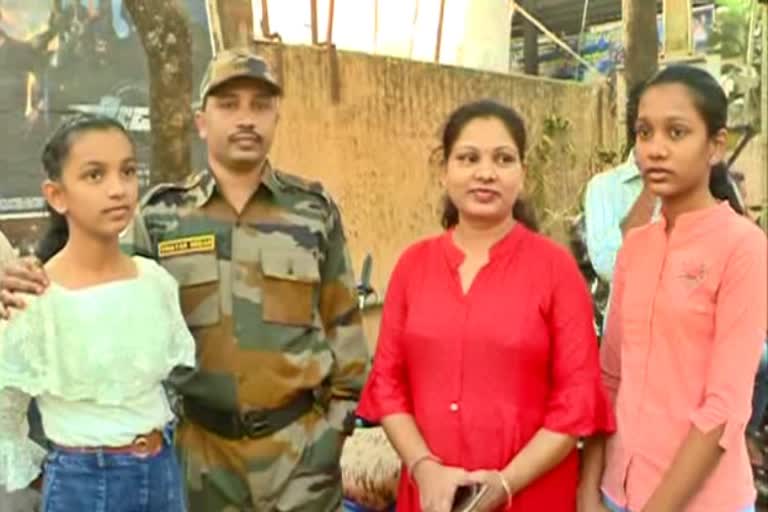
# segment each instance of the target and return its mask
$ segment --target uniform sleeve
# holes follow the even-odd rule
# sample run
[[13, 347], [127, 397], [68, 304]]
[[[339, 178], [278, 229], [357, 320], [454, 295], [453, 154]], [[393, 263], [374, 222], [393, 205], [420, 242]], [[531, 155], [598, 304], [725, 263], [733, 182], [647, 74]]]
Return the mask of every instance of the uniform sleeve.
[[0, 486], [3, 486], [10, 492], [25, 488], [39, 476], [46, 451], [28, 437], [29, 431], [27, 420], [27, 412], [31, 399], [28, 395], [14, 388], [1, 388], [0, 393]]
[[155, 248], [148, 231], [143, 211], [137, 211], [131, 222], [120, 236], [120, 245], [121, 249], [125, 254], [132, 255], [137, 255], [152, 259], [157, 259]]
[[593, 267], [600, 278], [607, 282], [612, 282], [616, 257], [622, 243], [621, 220], [612, 206], [616, 203], [616, 198], [612, 196], [619, 192], [618, 186], [611, 191], [609, 175], [603, 174], [594, 176], [588, 183], [585, 196], [585, 217], [586, 243], [589, 257]]
[[615, 270], [605, 327], [605, 332], [600, 350], [600, 362], [603, 382], [614, 409], [621, 380], [621, 356], [622, 332], [623, 328], [621, 315], [626, 277], [626, 250], [622, 249], [619, 253]]
[[397, 264], [391, 275], [384, 303], [377, 346], [370, 378], [366, 384], [357, 415], [373, 423], [378, 423], [386, 416], [399, 413], [413, 414], [407, 374], [405, 370], [406, 363], [402, 335], [408, 312], [406, 291], [411, 264], [404, 255]]
[[355, 278], [338, 208], [333, 203], [329, 220], [325, 259], [321, 266], [321, 284], [319, 308], [326, 335], [326, 339], [334, 356], [334, 364], [331, 375], [331, 400], [328, 413], [328, 420], [335, 427], [343, 431], [350, 431], [351, 420], [367, 375], [369, 356], [357, 299]]
[[726, 264], [716, 299], [715, 316], [715, 338], [704, 398], [700, 407], [691, 414], [691, 422], [700, 430], [706, 433], [725, 424], [725, 430], [719, 445], [725, 450], [743, 446], [743, 433], [750, 414], [753, 385], [766, 334], [768, 303], [766, 286], [768, 261], [765, 235], [755, 230], [736, 244], [734, 252]]
[[615, 429], [615, 421], [600, 377], [597, 341], [594, 328], [591, 299], [584, 281], [573, 258], [564, 252], [556, 261], [551, 273], [554, 277], [548, 313], [548, 320], [551, 343], [550, 370], [551, 374], [551, 388], [543, 427], [552, 431], [575, 436], [588, 436], [599, 432], [612, 433]]

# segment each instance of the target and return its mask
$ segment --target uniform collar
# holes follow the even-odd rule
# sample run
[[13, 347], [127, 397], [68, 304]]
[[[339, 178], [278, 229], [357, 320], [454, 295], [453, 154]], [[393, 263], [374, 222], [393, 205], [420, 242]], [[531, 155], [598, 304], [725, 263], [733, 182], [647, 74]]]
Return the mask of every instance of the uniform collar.
[[[202, 171], [192, 176], [189, 181], [191, 181], [190, 185], [200, 190], [196, 201], [196, 207], [201, 207], [208, 203], [214, 195], [218, 192], [218, 188], [215, 176], [208, 166]], [[277, 194], [281, 192], [285, 186], [276, 176], [276, 170], [272, 167], [271, 163], [267, 160], [262, 171], [262, 177], [259, 189], [263, 186], [273, 194]]]

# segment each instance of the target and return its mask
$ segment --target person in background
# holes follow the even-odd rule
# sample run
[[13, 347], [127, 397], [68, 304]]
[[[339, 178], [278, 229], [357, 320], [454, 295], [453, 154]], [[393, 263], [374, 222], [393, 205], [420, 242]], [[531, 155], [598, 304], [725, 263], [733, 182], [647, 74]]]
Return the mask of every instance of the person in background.
[[573, 512], [580, 464], [576, 447], [579, 436], [613, 432], [614, 422], [600, 378], [591, 300], [576, 263], [566, 249], [536, 233], [535, 217], [520, 197], [525, 179], [526, 132], [522, 118], [511, 108], [489, 100], [465, 104], [450, 115], [443, 131], [441, 153], [442, 179], [447, 195], [442, 221], [444, 234], [415, 243], [402, 254], [390, 278], [371, 377], [365, 387], [358, 414], [369, 421], [380, 421], [404, 464], [397, 500], [397, 512], [449, 512], [458, 487], [475, 484], [489, 488], [476, 511], [524, 511]]
[[[588, 182], [584, 199], [585, 230], [587, 250], [593, 267], [600, 279], [609, 284], [612, 282], [616, 257], [628, 230], [650, 222], [657, 207], [657, 200], [649, 188], [644, 183], [636, 162], [636, 155], [634, 147], [623, 164], [615, 168], [595, 175]], [[627, 142], [634, 146], [635, 135], [634, 130], [637, 113], [638, 96], [640, 89], [636, 88], [628, 95], [626, 112]]]
[[643, 178], [650, 191], [661, 199], [661, 219], [628, 232], [618, 256], [606, 334], [600, 351], [605, 384], [614, 402], [619, 429], [607, 438], [595, 437], [587, 441], [579, 499], [580, 511], [663, 512], [745, 512], [754, 510], [755, 492], [744, 435], [750, 413], [754, 376], [765, 340], [768, 303], [766, 286], [768, 259], [765, 234], [743, 215], [743, 209], [723, 163], [726, 143], [727, 97], [715, 79], [704, 70], [687, 66], [670, 66], [653, 77], [641, 92], [636, 127], [636, 153]]
[[[766, 433], [763, 428], [768, 404], [768, 337], [767, 337], [758, 371], [754, 389], [752, 415], [747, 426], [747, 442], [753, 469], [760, 481], [765, 482], [768, 478], [768, 469], [766, 465], [765, 445]], [[737, 186], [743, 204], [748, 205], [748, 194], [745, 176], [741, 171], [730, 171], [730, 178]]]
[[[12, 492], [8, 492], [4, 486], [0, 486], [0, 511], [7, 512], [31, 512], [37, 510], [40, 504], [40, 494], [38, 490], [34, 489], [25, 489]], [[16, 255], [15, 251], [5, 235], [0, 230], [0, 274], [1, 276], [6, 265], [16, 260]]]

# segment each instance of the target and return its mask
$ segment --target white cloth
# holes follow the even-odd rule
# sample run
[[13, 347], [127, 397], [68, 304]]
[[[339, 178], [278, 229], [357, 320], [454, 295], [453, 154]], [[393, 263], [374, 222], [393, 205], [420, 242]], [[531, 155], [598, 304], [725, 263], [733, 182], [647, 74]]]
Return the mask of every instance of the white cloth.
[[70, 290], [54, 284], [41, 297], [28, 297], [26, 309], [0, 325], [0, 485], [5, 484], [10, 491], [26, 486], [38, 474], [44, 451], [27, 438], [26, 412], [30, 397], [37, 397], [46, 437], [63, 446], [119, 446], [131, 443], [136, 436], [161, 428], [173, 418], [163, 386], [163, 380], [178, 366], [195, 367], [195, 346], [180, 309], [177, 284], [168, 273], [153, 261], [136, 257], [138, 276], [133, 279], [106, 283], [78, 290]]

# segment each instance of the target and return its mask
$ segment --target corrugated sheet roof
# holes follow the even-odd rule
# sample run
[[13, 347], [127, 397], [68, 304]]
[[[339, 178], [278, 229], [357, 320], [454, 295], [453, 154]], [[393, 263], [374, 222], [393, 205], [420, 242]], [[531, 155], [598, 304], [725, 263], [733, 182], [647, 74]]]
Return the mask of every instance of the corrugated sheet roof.
[[[535, 0], [532, 13], [554, 33], [560, 35], [571, 35], [580, 33], [585, 0]], [[600, 24], [613, 21], [621, 20], [621, 8], [622, 0], [589, 0], [587, 20], [587, 26]], [[522, 37], [522, 23], [524, 18], [518, 15], [514, 17], [512, 25], [512, 37]], [[714, 3], [714, 0], [694, 0], [694, 5], [705, 5]], [[659, 10], [661, 10], [662, 1], [658, 0]]]

